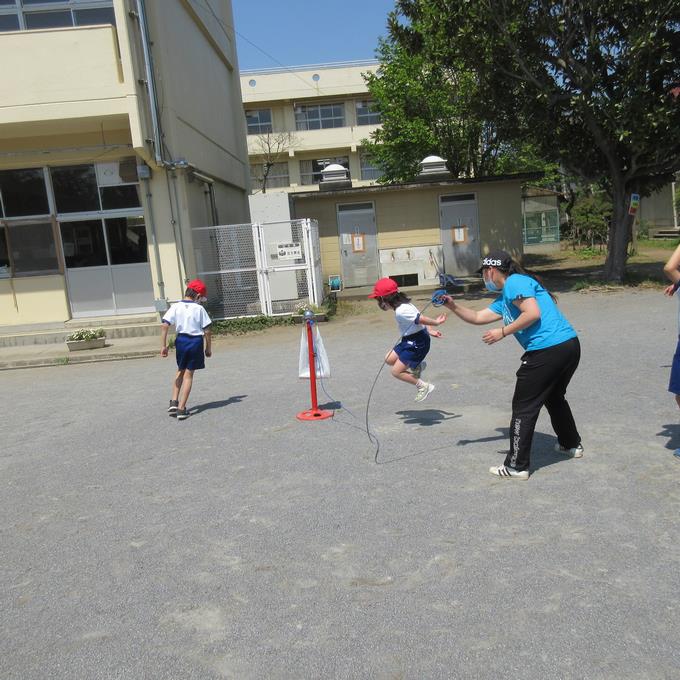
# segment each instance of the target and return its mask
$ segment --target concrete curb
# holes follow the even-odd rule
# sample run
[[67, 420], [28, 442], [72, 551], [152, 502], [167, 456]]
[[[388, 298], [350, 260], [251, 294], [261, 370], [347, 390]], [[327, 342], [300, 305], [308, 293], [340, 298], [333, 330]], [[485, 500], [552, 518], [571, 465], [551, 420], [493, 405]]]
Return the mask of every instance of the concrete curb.
[[58, 366], [66, 366], [74, 364], [95, 363], [100, 362], [147, 358], [158, 356], [159, 352], [155, 350], [142, 350], [98, 355], [84, 356], [74, 356], [68, 355], [57, 357], [47, 357], [32, 359], [21, 359], [6, 361], [0, 361], [0, 370], [9, 370], [25, 368], [51, 367]]

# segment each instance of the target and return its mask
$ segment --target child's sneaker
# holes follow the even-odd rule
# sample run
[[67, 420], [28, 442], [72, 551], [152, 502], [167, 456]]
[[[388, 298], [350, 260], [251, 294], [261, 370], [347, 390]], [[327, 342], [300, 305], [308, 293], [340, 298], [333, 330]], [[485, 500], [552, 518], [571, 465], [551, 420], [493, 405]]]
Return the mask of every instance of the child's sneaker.
[[673, 455], [677, 458], [680, 459], [680, 448], [675, 450]]
[[416, 402], [420, 402], [424, 401], [435, 388], [433, 384], [428, 383], [424, 383], [419, 387], [417, 389], [417, 393], [415, 399]]
[[167, 411], [170, 416], [174, 416], [177, 414], [178, 406], [178, 401], [176, 400], [170, 400], [169, 405]]
[[427, 365], [426, 361], [422, 361], [419, 365], [414, 368], [407, 368], [406, 372], [410, 373], [412, 375], [417, 379], [420, 379], [422, 372], [426, 369]]
[[180, 409], [178, 408], [176, 412], [176, 416], [178, 420], [183, 420], [189, 417], [189, 413], [188, 409], [184, 408], [185, 409]]
[[568, 457], [575, 458], [579, 458], [583, 456], [584, 450], [581, 444], [577, 445], [578, 446], [572, 448], [568, 448], [564, 447], [557, 443], [554, 450], [559, 453]]
[[517, 471], [504, 465], [494, 466], [489, 468], [489, 471], [492, 475], [505, 478], [509, 478], [521, 480], [528, 480], [529, 476], [529, 470]]

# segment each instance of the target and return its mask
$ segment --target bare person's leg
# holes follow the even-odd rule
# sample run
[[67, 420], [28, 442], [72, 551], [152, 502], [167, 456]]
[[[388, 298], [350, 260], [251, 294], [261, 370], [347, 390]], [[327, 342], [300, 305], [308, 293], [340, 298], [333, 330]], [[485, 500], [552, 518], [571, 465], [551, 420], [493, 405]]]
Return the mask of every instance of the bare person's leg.
[[395, 356], [395, 360], [392, 365], [388, 360], [387, 363], [391, 365], [391, 372], [394, 377], [405, 382], [415, 385], [418, 385], [418, 379], [412, 374], [407, 371], [407, 366]]
[[192, 388], [193, 376], [194, 371], [189, 369], [185, 369], [184, 374], [183, 380], [181, 382], [181, 389], [179, 393], [179, 404], [178, 408], [181, 410], [185, 409]]
[[171, 400], [178, 401], [180, 392], [182, 386], [185, 370], [180, 368], [177, 372], [173, 385], [172, 394]]

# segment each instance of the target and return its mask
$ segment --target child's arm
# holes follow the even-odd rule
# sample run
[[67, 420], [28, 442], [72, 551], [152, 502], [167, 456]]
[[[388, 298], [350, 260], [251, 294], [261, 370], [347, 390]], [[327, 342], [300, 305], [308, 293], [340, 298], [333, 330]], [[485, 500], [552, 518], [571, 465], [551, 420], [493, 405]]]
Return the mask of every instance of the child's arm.
[[433, 337], [442, 337], [442, 333], [439, 331], [432, 328], [434, 326], [438, 326], [445, 322], [447, 317], [442, 313], [437, 319], [433, 319], [420, 315], [418, 323], [424, 325], [429, 335]]
[[664, 266], [664, 273], [673, 283], [664, 290], [664, 294], [671, 296], [675, 294], [680, 284], [680, 245], [679, 245]]
[[205, 356], [210, 358], [212, 353], [211, 348], [211, 332], [210, 328], [205, 328]]
[[166, 322], [162, 322], [161, 327], [162, 325], [161, 332], [161, 357], [167, 357], [168, 355], [167, 338], [168, 334], [169, 326]]

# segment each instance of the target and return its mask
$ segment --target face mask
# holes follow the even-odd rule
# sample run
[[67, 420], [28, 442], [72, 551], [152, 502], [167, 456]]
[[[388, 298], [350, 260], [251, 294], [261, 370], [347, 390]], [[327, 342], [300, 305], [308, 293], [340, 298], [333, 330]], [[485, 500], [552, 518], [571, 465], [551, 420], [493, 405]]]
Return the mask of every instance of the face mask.
[[494, 283], [492, 279], [488, 279], [484, 278], [484, 284], [486, 289], [492, 292], [498, 292], [499, 290], [498, 286]]
[[378, 304], [381, 310], [386, 311], [389, 309], [389, 305], [381, 298], [378, 299]]

